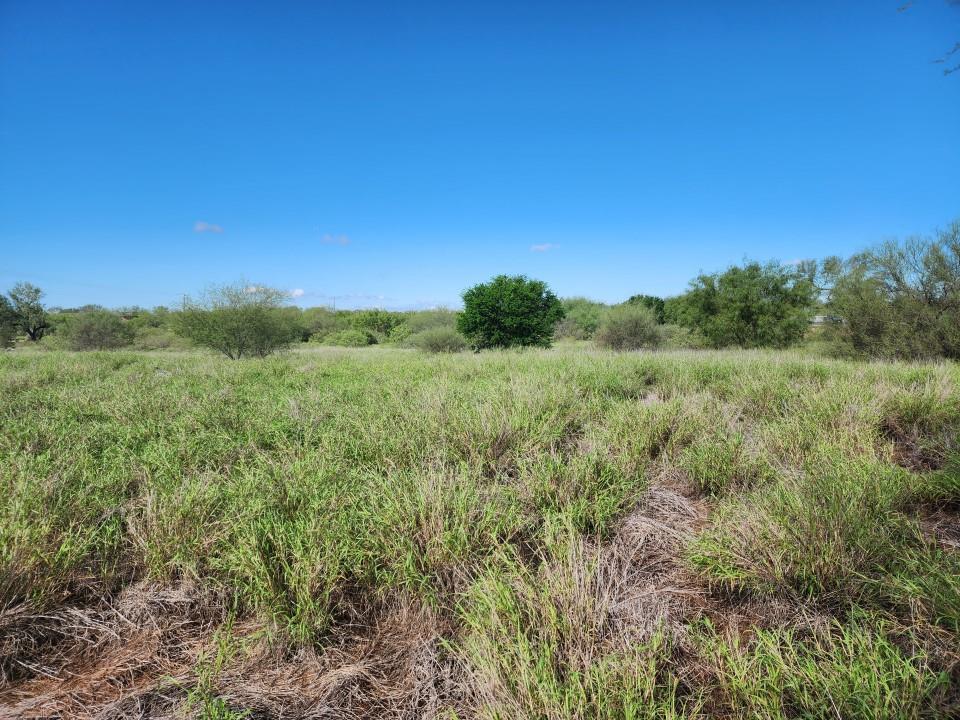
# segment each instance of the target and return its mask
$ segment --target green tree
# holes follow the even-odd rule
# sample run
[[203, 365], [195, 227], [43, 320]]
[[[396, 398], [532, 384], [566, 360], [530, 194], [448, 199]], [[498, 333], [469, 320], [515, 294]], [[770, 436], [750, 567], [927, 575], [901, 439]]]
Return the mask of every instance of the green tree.
[[103, 310], [79, 313], [70, 318], [64, 329], [69, 349], [80, 351], [117, 349], [131, 344], [134, 337], [134, 328], [116, 313]]
[[41, 302], [44, 293], [41, 289], [29, 283], [19, 282], [9, 291], [9, 298], [16, 316], [16, 321], [18, 329], [26, 334], [31, 341], [35, 342], [41, 340], [49, 326], [48, 316]]
[[626, 304], [639, 305], [649, 308], [654, 314], [655, 321], [659, 324], [664, 324], [665, 320], [665, 303], [664, 299], [656, 296], [640, 294], [629, 297]]
[[282, 311], [288, 294], [276, 289], [243, 283], [212, 287], [198, 301], [186, 296], [176, 322], [176, 332], [197, 344], [220, 352], [232, 359], [247, 357], [264, 357], [288, 347], [298, 339], [302, 330], [295, 317]]
[[458, 330], [478, 349], [485, 348], [523, 346], [550, 347], [556, 324], [564, 317], [564, 310], [560, 301], [544, 282], [521, 276], [498, 275], [488, 282], [476, 285], [463, 293], [464, 309], [457, 319]]
[[824, 272], [829, 287], [826, 311], [836, 319], [825, 327], [824, 332], [838, 354], [896, 358], [919, 358], [942, 357], [960, 360], [960, 220], [931, 238], [911, 238], [903, 242], [890, 241], [854, 256], [841, 267]]
[[733, 346], [746, 347], [787, 347], [801, 340], [808, 328], [817, 298], [816, 287], [806, 274], [795, 268], [773, 263], [765, 265], [753, 262], [741, 267], [735, 265], [724, 272], [698, 276], [685, 294], [666, 303], [665, 314], [668, 321], [697, 330], [715, 347]]

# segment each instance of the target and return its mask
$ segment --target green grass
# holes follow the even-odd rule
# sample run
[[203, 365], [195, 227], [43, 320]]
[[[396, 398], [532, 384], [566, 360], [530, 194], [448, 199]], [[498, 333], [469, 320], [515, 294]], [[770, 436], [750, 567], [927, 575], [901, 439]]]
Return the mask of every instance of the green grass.
[[[573, 346], [559, 350], [433, 356], [383, 349], [301, 351], [266, 360], [233, 362], [198, 353], [0, 353], [0, 709], [4, 686], [26, 681], [44, 653], [69, 655], [69, 637], [56, 647], [4, 638], [6, 620], [90, 606], [136, 587], [192, 589], [267, 632], [274, 665], [311, 652], [329, 670], [347, 663], [347, 636], [377, 637], [392, 608], [413, 604], [436, 620], [433, 669], [447, 678], [430, 697], [446, 717], [534, 718], [809, 717], [938, 717], [957, 709], [956, 648], [960, 643], [960, 557], [956, 548], [929, 532], [923, 518], [934, 512], [956, 526], [960, 492], [960, 369], [956, 365], [851, 363], [787, 353], [737, 352], [604, 353]], [[696, 598], [656, 633], [636, 634], [617, 608], [646, 591], [638, 574], [653, 546], [637, 545], [632, 563], [611, 576], [607, 551], [621, 540], [622, 520], [643, 505], [648, 488], [666, 484], [703, 509], [675, 557], [682, 598]], [[362, 687], [382, 715], [415, 685], [403, 680], [386, 700], [385, 672]], [[211, 674], [183, 712], [228, 713]], [[772, 602], [795, 609], [796, 623], [760, 613], [744, 628], [741, 607]], [[397, 673], [408, 672], [399, 652], [382, 660]], [[812, 612], [827, 620], [812, 630], [800, 620]]]

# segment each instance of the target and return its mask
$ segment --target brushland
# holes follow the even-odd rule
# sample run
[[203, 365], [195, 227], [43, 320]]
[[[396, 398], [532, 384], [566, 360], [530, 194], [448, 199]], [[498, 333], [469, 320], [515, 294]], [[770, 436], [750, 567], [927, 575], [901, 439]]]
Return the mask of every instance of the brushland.
[[432, 356], [404, 350], [314, 348], [260, 360], [232, 361], [203, 353], [13, 353], [0, 355], [0, 711], [2, 717], [395, 718], [943, 718], [960, 715], [960, 368], [955, 364], [852, 363], [775, 351], [615, 353], [565, 349]]

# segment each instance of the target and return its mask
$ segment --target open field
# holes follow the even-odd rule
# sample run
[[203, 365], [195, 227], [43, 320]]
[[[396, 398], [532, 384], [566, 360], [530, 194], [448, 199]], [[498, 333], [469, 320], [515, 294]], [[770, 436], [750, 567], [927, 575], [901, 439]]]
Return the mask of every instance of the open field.
[[600, 353], [581, 349], [430, 357], [409, 351], [325, 349], [239, 363], [201, 354], [5, 353], [0, 362], [0, 717], [629, 718], [937, 718], [960, 714], [960, 367], [954, 364], [860, 364], [769, 352]]

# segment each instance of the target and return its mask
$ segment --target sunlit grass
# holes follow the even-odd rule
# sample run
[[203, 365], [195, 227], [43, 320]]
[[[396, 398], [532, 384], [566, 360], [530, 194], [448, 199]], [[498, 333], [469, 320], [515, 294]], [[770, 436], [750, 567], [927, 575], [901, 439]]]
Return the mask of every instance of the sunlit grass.
[[[426, 356], [412, 351], [323, 349], [240, 363], [197, 353], [5, 353], [0, 361], [0, 613], [28, 607], [32, 613], [110, 595], [143, 579], [163, 588], [187, 582], [222, 599], [239, 617], [256, 619], [282, 647], [323, 649], [356, 613], [411, 596], [445, 620], [442, 650], [460, 666], [467, 689], [448, 703], [462, 717], [706, 717], [735, 708], [744, 717], [932, 717], [946, 708], [949, 662], [923, 654], [921, 638], [957, 639], [960, 595], [958, 550], [924, 530], [924, 512], [957, 513], [960, 370], [954, 365], [844, 363], [789, 353], [731, 352], [608, 353], [574, 346], [545, 351]], [[614, 589], [597, 580], [598, 564], [624, 517], [641, 505], [649, 487], [669, 481], [705, 509], [681, 558], [689, 593], [703, 595], [703, 607], [653, 635], [630, 643], [612, 627]], [[736, 603], [772, 600], [810, 608], [831, 619], [824, 629], [759, 625], [755, 634], [702, 629], [704, 611], [717, 623]], [[4, 674], [19, 661], [12, 649], [0, 661]]]

